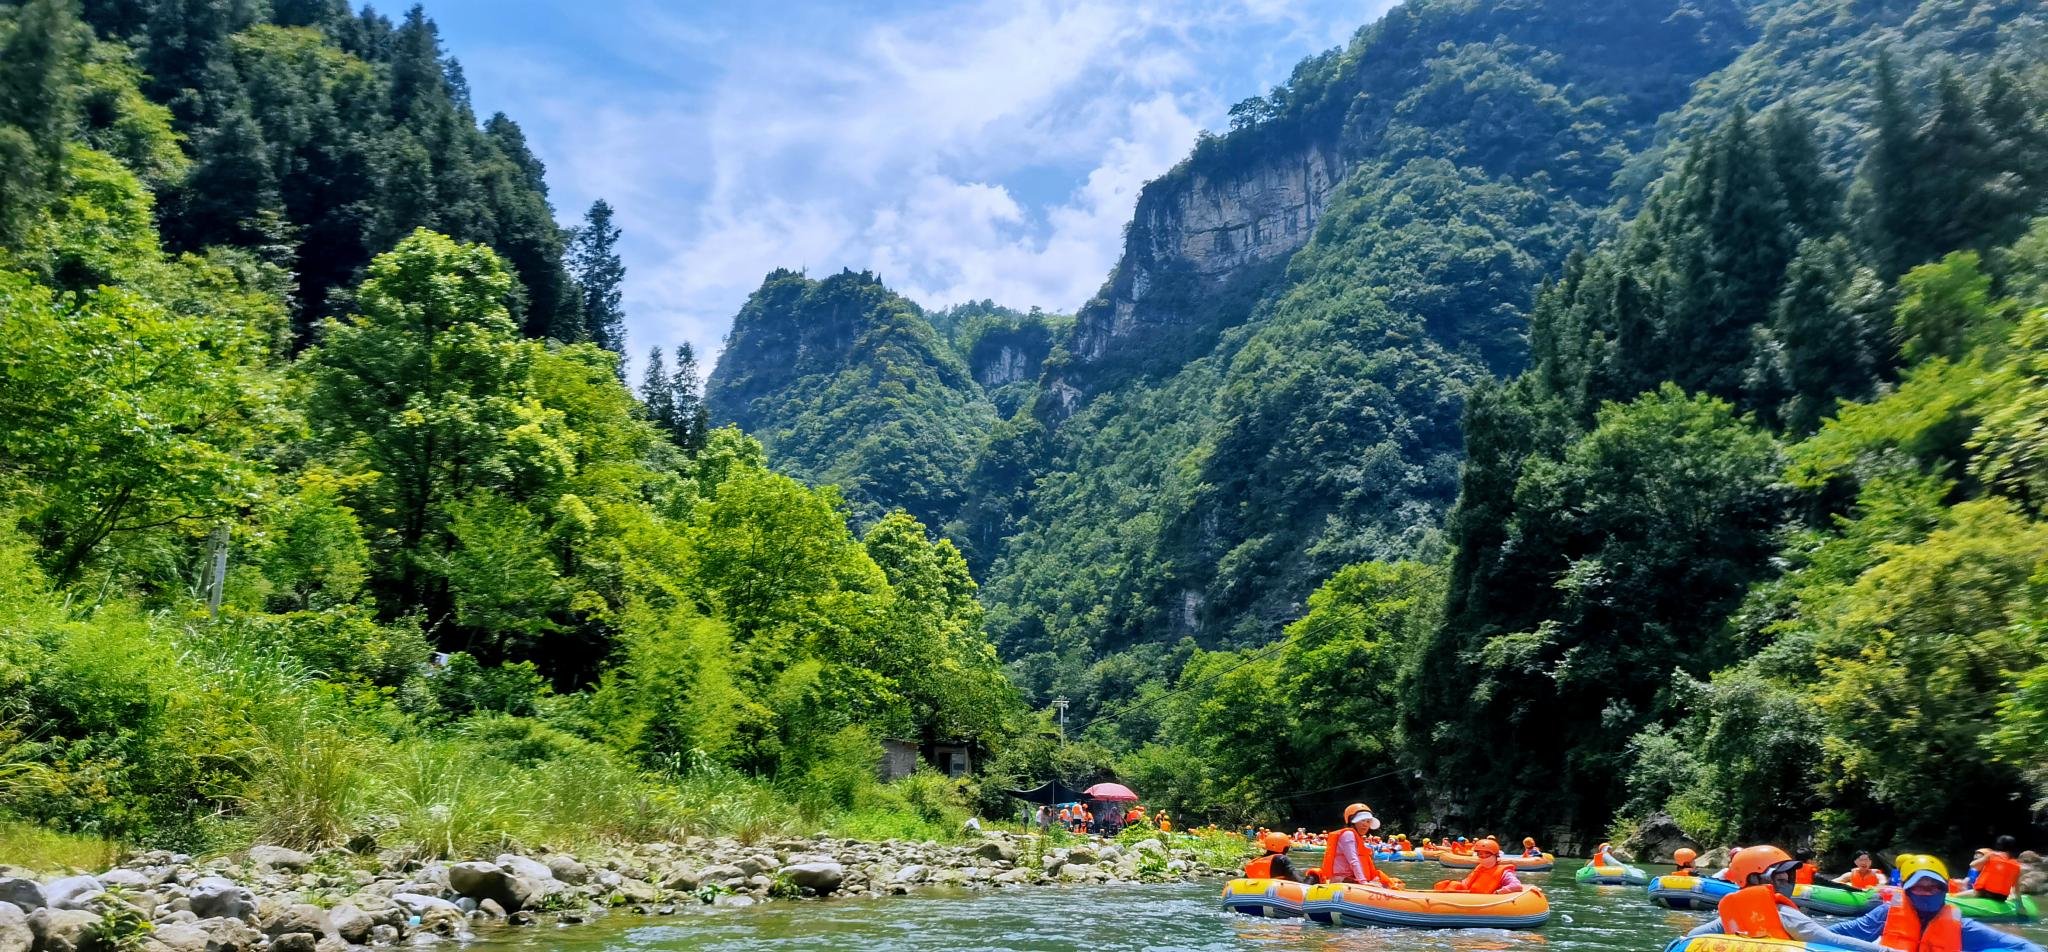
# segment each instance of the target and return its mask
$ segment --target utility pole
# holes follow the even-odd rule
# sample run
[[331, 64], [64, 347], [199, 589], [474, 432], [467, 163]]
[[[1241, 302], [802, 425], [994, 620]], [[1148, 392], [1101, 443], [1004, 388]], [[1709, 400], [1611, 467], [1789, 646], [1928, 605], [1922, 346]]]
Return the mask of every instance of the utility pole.
[[217, 619], [224, 592], [229, 543], [229, 527], [225, 522], [215, 528], [210, 537], [211, 554], [206, 589], [209, 614], [211, 618]]
[[1058, 713], [1060, 733], [1063, 742], [1065, 738], [1066, 717], [1069, 701], [1062, 695], [1052, 702]]

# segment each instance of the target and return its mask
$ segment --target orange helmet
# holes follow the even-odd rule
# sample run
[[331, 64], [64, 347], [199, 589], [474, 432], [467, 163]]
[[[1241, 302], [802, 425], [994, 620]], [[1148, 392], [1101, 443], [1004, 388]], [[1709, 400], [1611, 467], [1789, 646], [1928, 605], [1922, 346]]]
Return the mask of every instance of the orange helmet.
[[1675, 850], [1673, 860], [1675, 865], [1682, 867], [1691, 866], [1698, 856], [1697, 851], [1690, 848], [1680, 848]]
[[1269, 832], [1260, 837], [1261, 846], [1268, 851], [1276, 853], [1286, 852], [1292, 844], [1291, 838], [1284, 834], [1276, 832]]
[[1500, 844], [1494, 839], [1490, 837], [1479, 840], [1473, 847], [1475, 854], [1486, 854], [1499, 855], [1501, 851]]
[[1368, 805], [1361, 803], [1354, 803], [1347, 806], [1343, 812], [1343, 818], [1346, 825], [1351, 825], [1358, 814], [1364, 813], [1369, 821], [1369, 828], [1378, 829], [1382, 823], [1372, 814], [1372, 810]]
[[1535, 846], [1536, 842], [1533, 837], [1523, 837], [1522, 844], [1526, 847], [1531, 847]]
[[1728, 870], [1728, 879], [1739, 886], [1748, 886], [1750, 876], [1761, 875], [1777, 864], [1791, 861], [1791, 857], [1781, 848], [1770, 845], [1746, 847], [1732, 860]]

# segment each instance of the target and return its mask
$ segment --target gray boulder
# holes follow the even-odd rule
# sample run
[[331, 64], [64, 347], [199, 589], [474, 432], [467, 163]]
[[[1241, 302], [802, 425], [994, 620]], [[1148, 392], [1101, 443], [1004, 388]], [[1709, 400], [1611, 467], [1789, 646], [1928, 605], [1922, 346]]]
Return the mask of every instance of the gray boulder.
[[313, 934], [301, 932], [297, 933], [289, 933], [275, 937], [269, 947], [269, 952], [317, 952], [318, 940]]
[[1097, 860], [1097, 854], [1091, 846], [1084, 845], [1074, 847], [1068, 851], [1068, 862], [1075, 865], [1093, 865]]
[[556, 853], [547, 857], [546, 864], [554, 878], [570, 885], [580, 885], [589, 881], [590, 873], [589, 869], [574, 857], [567, 854]]
[[99, 916], [87, 911], [46, 907], [28, 915], [28, 924], [35, 939], [35, 948], [40, 952], [102, 952], [107, 946], [100, 933], [102, 923]]
[[1701, 844], [1685, 834], [1673, 817], [1665, 814], [1654, 814], [1641, 822], [1625, 841], [1619, 844], [1621, 852], [1640, 860], [1659, 864], [1672, 862], [1675, 851], [1683, 847], [1698, 852]]
[[103, 886], [131, 889], [140, 889], [153, 884], [150, 877], [139, 870], [124, 868], [117, 868], [96, 876], [97, 881]]
[[28, 916], [20, 907], [8, 902], [0, 902], [0, 952], [30, 952], [34, 942], [34, 934], [29, 925]]
[[256, 866], [269, 869], [292, 872], [301, 872], [313, 863], [314, 858], [311, 854], [272, 845], [258, 845], [250, 848], [248, 854], [250, 862]]
[[890, 878], [891, 884], [907, 885], [925, 882], [929, 877], [930, 872], [927, 866], [919, 864], [913, 864], [896, 871]]
[[543, 892], [539, 884], [516, 875], [498, 866], [480, 862], [467, 862], [451, 865], [447, 871], [449, 886], [460, 895], [478, 900], [493, 899], [508, 912], [520, 910]]
[[305, 933], [317, 938], [338, 934], [327, 910], [311, 904], [300, 903], [287, 906], [265, 919], [261, 927], [263, 933], [275, 939], [289, 934]]
[[207, 952], [252, 952], [260, 946], [263, 937], [251, 925], [239, 918], [215, 917], [201, 920], [192, 924], [208, 936]]
[[[214, 952], [210, 946], [210, 935], [194, 924], [182, 922], [157, 924], [151, 931], [151, 939], [168, 952]], [[0, 943], [0, 949], [4, 949], [4, 943]]]
[[663, 874], [660, 880], [664, 889], [680, 892], [694, 892], [699, 886], [704, 878], [701, 872], [687, 867], [678, 866], [670, 869]]
[[1013, 862], [1017, 859], [1018, 851], [1014, 845], [1005, 840], [990, 838], [976, 845], [972, 851], [974, 856], [984, 859]]
[[845, 879], [845, 869], [841, 864], [834, 862], [814, 862], [794, 865], [785, 868], [784, 873], [793, 884], [821, 895], [826, 895], [838, 890]]
[[223, 918], [247, 921], [254, 921], [258, 908], [257, 900], [250, 890], [222, 877], [205, 877], [194, 882], [188, 892], [188, 900], [191, 911], [202, 919]]
[[393, 895], [389, 898], [409, 916], [416, 916], [424, 919], [431, 912], [443, 912], [460, 917], [463, 913], [455, 904], [444, 899], [417, 893], [402, 892]]
[[31, 912], [48, 904], [42, 887], [36, 880], [24, 877], [0, 877], [0, 902], [11, 904], [24, 913]]
[[96, 877], [82, 875], [59, 879], [44, 885], [43, 890], [47, 905], [59, 909], [76, 910], [83, 909], [97, 896], [104, 893], [104, 888]]
[[744, 879], [747, 874], [740, 867], [729, 864], [720, 864], [706, 867], [698, 872], [700, 882], [722, 883], [730, 881]]
[[352, 903], [342, 903], [331, 910], [328, 915], [334, 933], [349, 944], [360, 945], [368, 943], [376, 921], [371, 915]]
[[551, 867], [536, 860], [510, 853], [498, 855], [496, 861], [500, 868], [516, 876], [538, 881], [543, 881], [555, 878]]

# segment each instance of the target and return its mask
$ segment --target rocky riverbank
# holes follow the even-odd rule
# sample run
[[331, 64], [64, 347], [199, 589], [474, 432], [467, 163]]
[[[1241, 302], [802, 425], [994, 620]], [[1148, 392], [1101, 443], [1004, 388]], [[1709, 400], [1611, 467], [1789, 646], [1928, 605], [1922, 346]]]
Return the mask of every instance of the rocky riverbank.
[[310, 853], [265, 846], [211, 861], [160, 851], [137, 854], [97, 875], [37, 876], [30, 871], [0, 867], [0, 952], [333, 952], [398, 943], [422, 944], [470, 938], [476, 931], [552, 922], [575, 923], [613, 911], [669, 916], [688, 905], [745, 906], [766, 901], [906, 893], [927, 888], [993, 889], [1058, 884], [1149, 882], [1220, 876], [1229, 871], [1206, 867], [1195, 853], [1152, 838], [1127, 845], [1097, 841], [1055, 849], [1036, 837], [993, 833], [968, 843], [855, 842], [824, 837], [778, 839], [746, 844], [728, 839], [643, 844], [591, 851], [511, 853], [459, 862], [420, 861], [392, 852], [368, 854], [339, 849]]

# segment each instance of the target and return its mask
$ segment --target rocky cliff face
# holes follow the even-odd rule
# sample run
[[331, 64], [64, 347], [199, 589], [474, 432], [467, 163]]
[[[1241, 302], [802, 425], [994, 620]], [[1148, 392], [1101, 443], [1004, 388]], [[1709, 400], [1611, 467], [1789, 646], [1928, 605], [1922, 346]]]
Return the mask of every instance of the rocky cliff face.
[[1124, 343], [1154, 338], [1198, 325], [1202, 315], [1201, 298], [1248, 276], [1269, 274], [1267, 265], [1284, 260], [1309, 239], [1330, 195], [1349, 168], [1333, 149], [1312, 141], [1244, 168], [1209, 171], [1193, 168], [1150, 184], [1140, 196], [1124, 257], [1108, 290], [1079, 314], [1071, 346], [1074, 359], [1083, 366], [1102, 362]]

